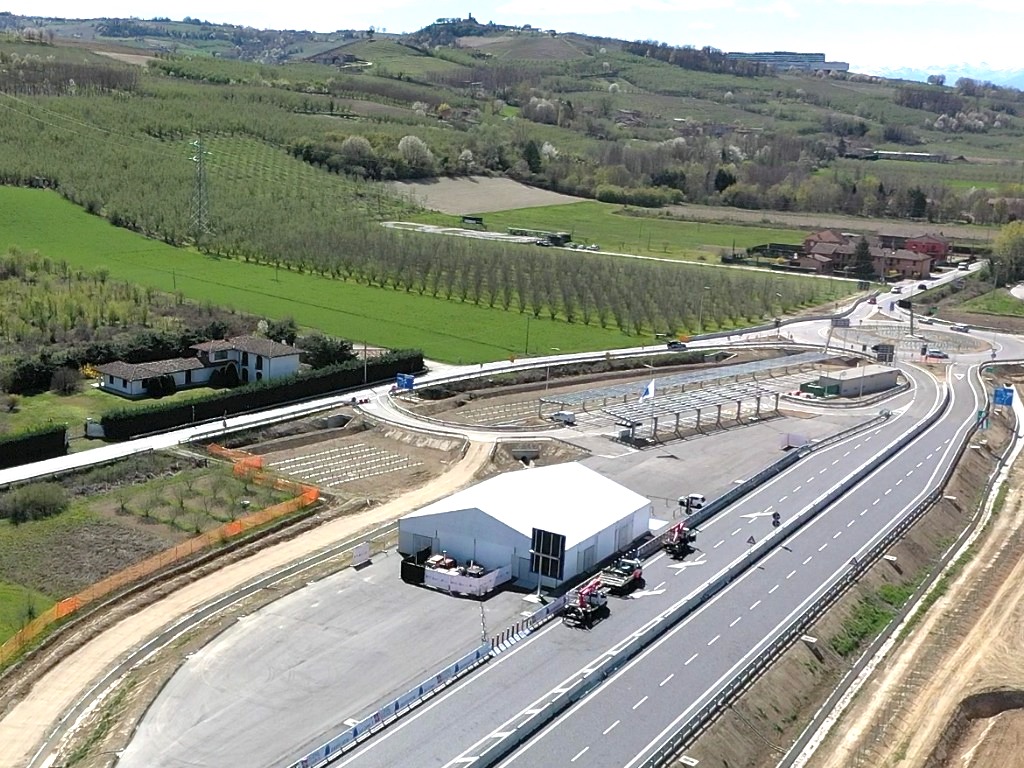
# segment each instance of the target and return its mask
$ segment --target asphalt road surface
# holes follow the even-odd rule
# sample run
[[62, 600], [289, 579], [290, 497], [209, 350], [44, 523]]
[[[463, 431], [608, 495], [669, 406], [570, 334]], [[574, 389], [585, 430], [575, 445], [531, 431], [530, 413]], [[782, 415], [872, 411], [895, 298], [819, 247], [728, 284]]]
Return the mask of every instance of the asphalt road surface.
[[[779, 510], [785, 525], [818, 498], [869, 461], [900, 435], [910, 431], [938, 401], [939, 391], [927, 378], [915, 374], [919, 395], [912, 406], [884, 424], [831, 447], [819, 450], [703, 526], [700, 536], [701, 552], [680, 564], [660, 554], [645, 565], [646, 590], [630, 599], [612, 600], [612, 616], [589, 632], [577, 632], [555, 623], [391, 727], [334, 764], [338, 766], [451, 766], [470, 763], [496, 738], [623, 645], [638, 631], [698, 590], [714, 575], [747, 553], [749, 536], [760, 537], [770, 531], [770, 513]], [[732, 599], [728, 591], [710, 606], [685, 626], [695, 626], [710, 639], [706, 662], [721, 657], [727, 668], [742, 657], [743, 640], [732, 632], [742, 621], [729, 627], [746, 596]], [[813, 555], [781, 575], [780, 586], [771, 597], [805, 600], [821, 585], [815, 572], [807, 567], [815, 560]], [[536, 753], [545, 760], [571, 758], [593, 736], [592, 729], [569, 726], [564, 730], [581, 744], [570, 754], [546, 747]], [[957, 415], [942, 422], [963, 424], [963, 417], [974, 412], [974, 396], [965, 379], [952, 410]], [[900, 495], [875, 510], [892, 522], [903, 509], [895, 503], [904, 493], [926, 484], [914, 481], [899, 484]], [[899, 469], [916, 448], [901, 454], [864, 487], [877, 488]], [[863, 542], [879, 529], [864, 525], [847, 531], [843, 545]], [[771, 622], [785, 606], [771, 606], [756, 614]], [[697, 650], [692, 644], [685, 656], [677, 647], [672, 655], [680, 665]], [[817, 553], [819, 563], [837, 563], [834, 555]], [[715, 611], [730, 613], [729, 620], [721, 622]], [[655, 676], [640, 670], [639, 676], [650, 682]], [[942, 456], [931, 449], [931, 461], [938, 462]], [[603, 712], [611, 709], [606, 703], [593, 709]], [[828, 524], [819, 524], [807, 530], [823, 530]], [[799, 568], [807, 568], [802, 578], [795, 578]], [[810, 534], [800, 534], [800, 540], [814, 539]], [[743, 630], [759, 624], [750, 620]], [[629, 701], [630, 707], [646, 694]]]

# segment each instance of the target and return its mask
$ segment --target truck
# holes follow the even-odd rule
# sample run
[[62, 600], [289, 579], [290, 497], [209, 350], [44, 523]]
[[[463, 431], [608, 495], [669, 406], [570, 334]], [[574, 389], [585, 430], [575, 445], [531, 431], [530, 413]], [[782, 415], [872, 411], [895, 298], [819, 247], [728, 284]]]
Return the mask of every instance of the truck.
[[607, 595], [602, 588], [601, 580], [597, 578], [571, 593], [562, 612], [562, 620], [565, 626], [591, 628], [595, 622], [605, 617], [609, 614]]
[[691, 529], [682, 523], [677, 523], [670, 531], [666, 539], [664, 547], [665, 551], [672, 557], [676, 559], [682, 559], [687, 555], [695, 551], [695, 545], [697, 537], [697, 531]]
[[611, 594], [622, 595], [635, 588], [642, 588], [644, 583], [643, 576], [642, 562], [635, 557], [623, 556], [618, 559], [612, 564], [602, 570], [599, 577], [602, 584]]

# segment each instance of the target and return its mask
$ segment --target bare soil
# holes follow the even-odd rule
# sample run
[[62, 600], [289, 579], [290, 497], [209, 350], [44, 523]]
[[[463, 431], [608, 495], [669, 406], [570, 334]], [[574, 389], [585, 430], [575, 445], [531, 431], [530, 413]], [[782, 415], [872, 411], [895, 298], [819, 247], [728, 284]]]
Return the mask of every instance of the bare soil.
[[[901, 587], [912, 585], [933, 567], [946, 547], [960, 533], [981, 497], [989, 475], [1009, 438], [1009, 425], [998, 415], [983, 438], [988, 442], [978, 450], [967, 450], [946, 490], [947, 498], [935, 505], [890, 552], [896, 561], [880, 560], [865, 576], [806, 632], [818, 640], [813, 646], [801, 642], [791, 647], [771, 669], [758, 680], [713, 723], [685, 753], [700, 760], [700, 765], [718, 768], [765, 768], [775, 766], [857, 657], [859, 651], [841, 657], [829, 642], [843, 632], [845, 623], [864, 599], [875, 598], [885, 585]], [[862, 693], [860, 704], [868, 718], [879, 713], [879, 701], [873, 691]], [[826, 765], [848, 768], [857, 764], [849, 751]], [[863, 766], [896, 765], [873, 759]], [[930, 707], [931, 698], [921, 696], [922, 707]], [[837, 729], [849, 734], [851, 724]], [[904, 762], [901, 766], [916, 766], [922, 763]], [[922, 672], [930, 674], [933, 668], [926, 666]], [[872, 639], [864, 638], [862, 647]]]
[[388, 186], [396, 194], [413, 198], [419, 204], [426, 208], [454, 215], [476, 214], [514, 209], [576, 203], [583, 199], [525, 185], [507, 178], [471, 177], [467, 178], [441, 178], [411, 182], [389, 182]]

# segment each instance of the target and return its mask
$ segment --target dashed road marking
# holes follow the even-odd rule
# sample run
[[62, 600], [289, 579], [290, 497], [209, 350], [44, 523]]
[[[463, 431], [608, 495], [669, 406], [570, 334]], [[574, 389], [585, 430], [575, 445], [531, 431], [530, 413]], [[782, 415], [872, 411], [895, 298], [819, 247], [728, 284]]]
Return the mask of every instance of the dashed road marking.
[[842, 531], [837, 531], [833, 536], [832, 538], [833, 540], [838, 538], [842, 533]]
[[732, 627], [740, 621], [742, 617], [738, 617], [732, 621], [729, 626]]
[[674, 673], [670, 673], [659, 685], [659, 687], [662, 687], [666, 684], [674, 677]]
[[698, 653], [694, 653], [685, 663], [684, 661], [684, 666], [688, 665], [697, 658], [699, 654]]
[[724, 540], [723, 540], [719, 542], [712, 548], [716, 549], [723, 544], [724, 544]]
[[608, 728], [603, 731], [603, 735], [606, 735], [617, 726], [620, 722], [620, 720], [617, 720], [611, 724]]
[[[779, 588], [779, 584], [777, 584], [771, 588], [768, 592], [768, 594], [771, 594]], [[795, 573], [795, 572], [796, 571], [792, 572]]]
[[633, 705], [632, 709], [635, 710], [639, 707], [646, 701], [647, 701], [649, 697], [645, 695], [644, 697], [640, 699], [637, 703]]
[[818, 549], [819, 552], [823, 551], [828, 545], [827, 541], [826, 543], [822, 544]]
[[742, 530], [741, 528], [738, 528], [732, 532], [731, 535], [734, 536]]
[[589, 750], [589, 746], [585, 747], [576, 754], [571, 760], [571, 762], [574, 762], [582, 756], [585, 752]]
[[754, 610], [757, 606], [761, 604], [762, 600], [758, 600], [750, 606], [749, 610]]
[[856, 521], [851, 519], [847, 524], [847, 528], [851, 527], [855, 522]]
[[720, 637], [720, 635], [717, 635], [711, 639], [707, 644], [709, 646], [713, 645]]
[[808, 564], [811, 560], [813, 556], [808, 556], [803, 562], [802, 564], [804, 565]]
[[859, 513], [859, 516], [864, 516], [867, 512], [868, 510], [865, 509]]

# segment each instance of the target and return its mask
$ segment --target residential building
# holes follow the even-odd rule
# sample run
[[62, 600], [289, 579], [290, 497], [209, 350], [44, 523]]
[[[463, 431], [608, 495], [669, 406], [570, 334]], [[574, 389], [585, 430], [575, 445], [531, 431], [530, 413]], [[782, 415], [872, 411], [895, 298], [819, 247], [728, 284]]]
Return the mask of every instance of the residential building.
[[209, 384], [215, 373], [233, 366], [241, 383], [281, 378], [296, 373], [299, 369], [301, 349], [256, 336], [240, 336], [225, 340], [215, 340], [193, 345], [196, 357], [163, 360], [138, 364], [116, 361], [98, 366], [100, 389], [131, 398], [149, 397], [155, 380], [170, 377], [176, 390]]

